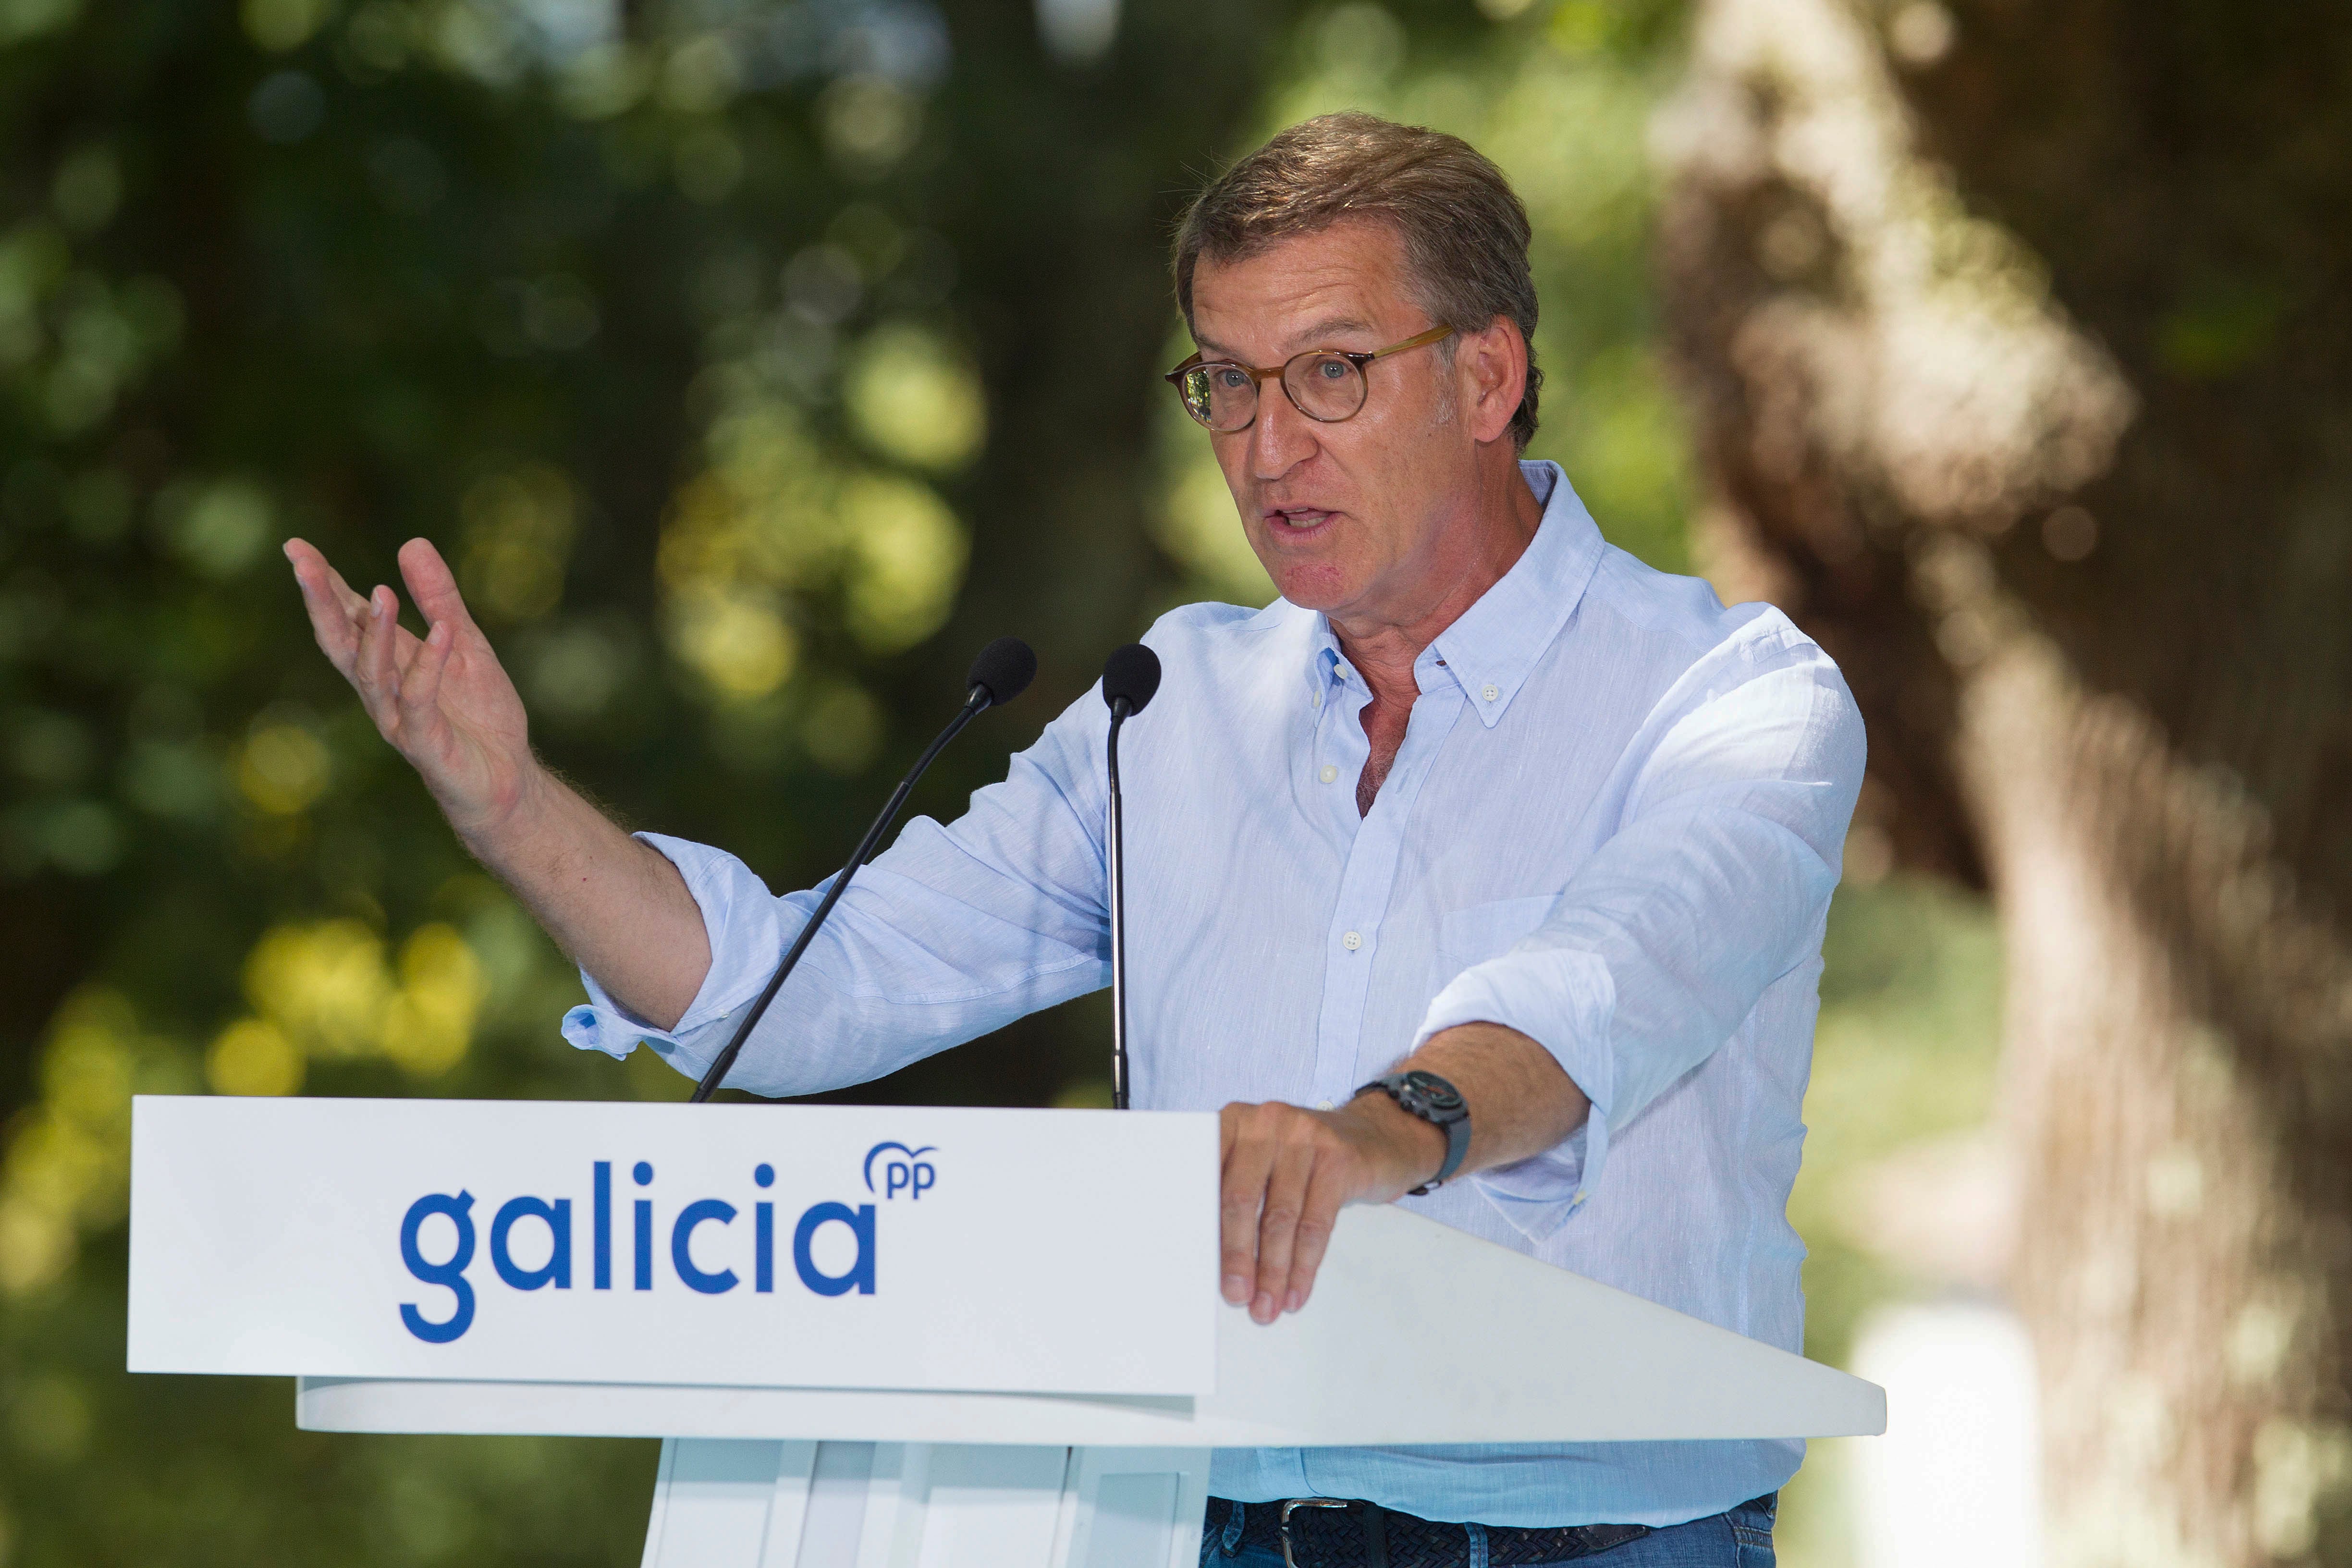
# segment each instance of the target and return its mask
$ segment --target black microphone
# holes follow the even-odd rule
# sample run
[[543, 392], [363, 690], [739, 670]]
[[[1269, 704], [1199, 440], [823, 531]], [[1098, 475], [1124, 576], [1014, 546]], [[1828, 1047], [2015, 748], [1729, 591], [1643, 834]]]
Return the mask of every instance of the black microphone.
[[1128, 1110], [1129, 1098], [1124, 947], [1123, 822], [1118, 750], [1120, 730], [1125, 721], [1141, 710], [1157, 692], [1161, 678], [1161, 662], [1150, 648], [1139, 643], [1118, 648], [1107, 660], [1101, 682], [1103, 694], [1111, 714], [1107, 750], [1108, 790], [1108, 873], [1114, 1019], [1113, 1108]]
[[803, 927], [729, 1042], [697, 1085], [689, 1102], [706, 1102], [722, 1083], [751, 1032], [848, 886], [855, 870], [873, 858], [879, 842], [917, 783], [939, 753], [979, 712], [1015, 699], [1032, 682], [1037, 668], [1035, 654], [1024, 641], [1008, 636], [991, 642], [976, 658], [967, 676], [968, 700], [949, 724], [920, 755], [871, 825], [856, 851], [834, 880], [813, 917]]

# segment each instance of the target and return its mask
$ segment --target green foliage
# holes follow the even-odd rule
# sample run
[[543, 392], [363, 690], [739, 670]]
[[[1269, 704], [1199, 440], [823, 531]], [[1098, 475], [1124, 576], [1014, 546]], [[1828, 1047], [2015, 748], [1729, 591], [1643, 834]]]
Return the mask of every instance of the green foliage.
[[[296, 1433], [282, 1384], [121, 1374], [127, 1097], [140, 1091], [678, 1098], [686, 1087], [644, 1052], [623, 1066], [563, 1048], [553, 1030], [578, 982], [513, 901], [475, 869], [312, 646], [276, 544], [299, 531], [365, 588], [411, 534], [440, 542], [527, 697], [542, 752], [635, 824], [726, 844], [782, 887], [829, 872], [981, 641], [1018, 629], [1044, 656], [1038, 692], [943, 762], [916, 807], [949, 814], [1164, 604], [1265, 594], [1200, 438], [1150, 372], [1173, 360], [1163, 248], [1175, 207], [1208, 166], [1297, 115], [1351, 104], [1458, 130], [1518, 181], [1536, 222], [1547, 389], [1537, 455], [1560, 458], [1613, 541], [1679, 571], [1690, 486], [1649, 296], [1643, 125], [1671, 68], [1680, 7], [1664, 2], [1315, 6], [1129, 0], [1107, 54], [1076, 38], [1042, 48], [1024, 5], [684, 0], [607, 8], [480, 0], [245, 0], [241, 7], [0, 0], [0, 1563], [616, 1563], [635, 1558], [651, 1477], [651, 1446], [562, 1440], [375, 1438]], [[1915, 891], [1880, 889], [1840, 900], [1800, 1219], [1811, 1237], [1816, 1347], [1833, 1350], [1881, 1276], [1836, 1234], [1827, 1193], [1886, 1143], [1976, 1112], [1985, 965], [1981, 918]], [[1023, 1104], [1099, 1099], [1105, 1008], [1096, 997], [856, 1091], [856, 1098]]]
[[[1160, 237], [1189, 156], [1228, 140], [1284, 12], [1241, 3], [1134, 6], [1102, 59], [1048, 58], [1024, 7], [956, 4], [532, 5], [500, 0], [246, 0], [241, 7], [13, 0], [0, 7], [0, 970], [9, 1005], [0, 1042], [0, 1563], [587, 1563], [634, 1557], [652, 1462], [646, 1445], [332, 1438], [293, 1432], [282, 1385], [123, 1377], [121, 1303], [129, 1094], [142, 1090], [676, 1099], [686, 1087], [645, 1054], [625, 1067], [563, 1048], [553, 1027], [577, 981], [525, 917], [471, 866], [311, 644], [277, 543], [299, 532], [364, 589], [411, 534], [438, 541], [530, 703], [540, 748], [635, 822], [730, 845], [782, 886], [829, 871], [980, 640], [1020, 628], [1047, 655], [1040, 693], [942, 766], [917, 806], [948, 812], [1139, 626], [1164, 568], [1142, 539], [1148, 477], [1123, 477], [1149, 426], [1147, 366], [1165, 317]], [[860, 1092], [883, 1099], [1042, 1103], [1098, 1072], [1099, 1009], [1079, 1006]]]

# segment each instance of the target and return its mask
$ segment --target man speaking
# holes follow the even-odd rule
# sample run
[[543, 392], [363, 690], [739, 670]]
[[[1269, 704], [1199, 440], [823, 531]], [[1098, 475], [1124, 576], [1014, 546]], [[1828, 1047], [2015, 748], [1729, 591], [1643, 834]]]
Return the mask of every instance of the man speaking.
[[[1724, 609], [1702, 582], [1657, 574], [1606, 543], [1558, 467], [1518, 460], [1538, 415], [1528, 219], [1498, 170], [1458, 139], [1354, 114], [1296, 125], [1229, 170], [1196, 199], [1176, 241], [1176, 293], [1199, 351], [1168, 376], [1218, 457], [1249, 541], [1283, 596], [1265, 610], [1196, 605], [1165, 616], [1147, 637], [1168, 672], [1160, 696], [1123, 738], [1133, 1104], [1223, 1112], [1222, 1290], [1261, 1323], [1303, 1308], [1343, 1206], [1388, 1201], [1773, 1345], [1801, 1348], [1800, 1244], [1784, 1214], [1799, 1160], [1823, 925], [1865, 752], [1860, 714], [1828, 657], [1767, 605]], [[404, 632], [388, 587], [362, 600], [300, 541], [287, 546], [320, 643], [478, 857], [517, 891], [583, 971], [592, 1002], [563, 1020], [571, 1042], [623, 1055], [641, 1041], [698, 1077], [817, 903], [814, 891], [777, 898], [736, 858], [701, 845], [624, 834], [533, 759], [520, 702], [429, 543], [410, 542], [400, 563], [430, 635]], [[1074, 704], [952, 825], [919, 818], [856, 879], [728, 1079], [765, 1095], [800, 1095], [869, 1079], [1108, 982], [1103, 703]], [[1322, 1499], [1298, 1563], [1483, 1567], [1601, 1557], [1614, 1568], [1769, 1563], [1773, 1493], [1801, 1460], [1797, 1441], [1218, 1451], [1203, 1562], [1281, 1563], [1283, 1503]], [[1362, 1373], [1411, 1384], [1413, 1345]]]

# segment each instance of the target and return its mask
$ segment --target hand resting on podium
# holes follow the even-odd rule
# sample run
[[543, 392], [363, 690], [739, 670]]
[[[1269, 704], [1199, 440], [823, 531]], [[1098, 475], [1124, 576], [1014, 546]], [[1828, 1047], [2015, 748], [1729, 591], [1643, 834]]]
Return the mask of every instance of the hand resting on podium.
[[[1228, 1303], [1247, 1306], [1261, 1324], [1305, 1306], [1342, 1205], [1391, 1203], [1429, 1179], [1444, 1158], [1445, 1137], [1436, 1127], [1402, 1110], [1386, 1094], [1366, 1093], [1332, 1110], [1310, 1110], [1278, 1102], [1226, 1105], [1222, 1112], [1221, 1290]], [[1456, 1087], [1471, 1111], [1472, 1144], [1454, 1178], [1541, 1153], [1572, 1135], [1590, 1112], [1590, 1101], [1549, 1051], [1522, 1033], [1496, 1024], [1474, 1022], [1435, 1034], [1400, 1066], [1435, 1073]]]

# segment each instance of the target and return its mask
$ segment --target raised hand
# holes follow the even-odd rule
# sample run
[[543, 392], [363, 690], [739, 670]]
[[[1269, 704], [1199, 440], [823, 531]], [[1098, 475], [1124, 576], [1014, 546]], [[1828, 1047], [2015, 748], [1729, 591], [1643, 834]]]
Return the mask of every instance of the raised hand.
[[352, 591], [316, 548], [298, 538], [285, 543], [319, 646], [355, 690], [382, 735], [415, 767], [457, 832], [470, 842], [495, 831], [513, 815], [541, 773], [530, 749], [526, 712], [519, 693], [468, 612], [449, 568], [431, 543], [422, 538], [409, 541], [398, 552], [402, 575], [429, 629], [422, 640], [399, 625], [399, 596], [381, 584], [365, 599]]

